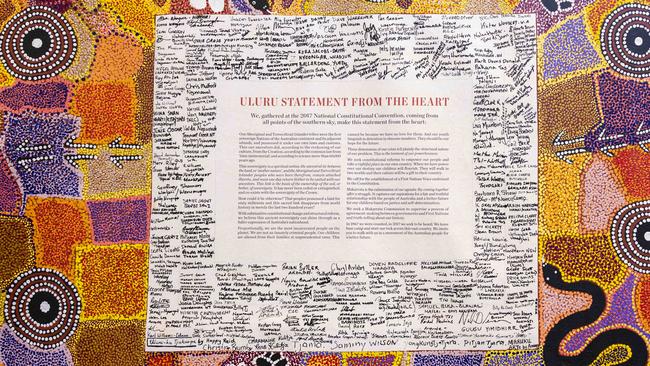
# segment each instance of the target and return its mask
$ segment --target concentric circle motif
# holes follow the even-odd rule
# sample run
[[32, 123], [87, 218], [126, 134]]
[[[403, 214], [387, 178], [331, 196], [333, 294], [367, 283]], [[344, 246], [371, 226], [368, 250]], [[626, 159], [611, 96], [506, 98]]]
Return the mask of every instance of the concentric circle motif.
[[631, 3], [620, 6], [607, 16], [601, 30], [601, 45], [603, 54], [610, 67], [620, 74], [631, 77], [640, 78], [650, 77], [650, 7], [642, 4]]
[[635, 271], [642, 273], [650, 273], [650, 201], [640, 201], [624, 207], [617, 213], [613, 220], [611, 230], [611, 236], [613, 245], [620, 259]]
[[9, 327], [24, 341], [36, 347], [47, 349], [55, 348], [66, 342], [76, 329], [81, 309], [81, 302], [75, 286], [62, 274], [51, 269], [35, 268], [18, 276], [10, 285], [7, 291], [4, 313], [5, 319]]
[[61, 14], [50, 8], [42, 6], [33, 6], [25, 9], [11, 18], [0, 34], [0, 56], [5, 67], [12, 76], [25, 80], [39, 80], [55, 76], [68, 68], [73, 61], [77, 50], [77, 41], [72, 27]]

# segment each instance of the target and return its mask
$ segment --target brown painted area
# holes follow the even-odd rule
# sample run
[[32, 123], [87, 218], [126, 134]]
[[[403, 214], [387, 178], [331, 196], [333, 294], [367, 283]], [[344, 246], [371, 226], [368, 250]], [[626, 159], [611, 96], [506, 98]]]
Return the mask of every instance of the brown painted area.
[[136, 138], [139, 143], [144, 144], [150, 142], [152, 137], [153, 101], [153, 74], [154, 50], [150, 47], [143, 48], [143, 63], [135, 78], [136, 92], [138, 104], [136, 114]]
[[17, 275], [33, 267], [35, 262], [33, 238], [33, 229], [31, 221], [27, 218], [21, 217], [0, 215], [0, 288], [5, 289]]
[[145, 359], [144, 343], [145, 331], [145, 321], [87, 321], [81, 322], [71, 343], [70, 349], [73, 356], [74, 365], [84, 366], [107, 365], [144, 365]]
[[[600, 122], [600, 118], [596, 98], [595, 86], [591, 75], [581, 75], [542, 89], [539, 94], [538, 106], [539, 112], [539, 146], [540, 152], [553, 152], [558, 149], [552, 147], [552, 141], [560, 131], [566, 131], [562, 139], [570, 139], [582, 136], [593, 126]], [[571, 146], [564, 146], [559, 149], [569, 148]]]

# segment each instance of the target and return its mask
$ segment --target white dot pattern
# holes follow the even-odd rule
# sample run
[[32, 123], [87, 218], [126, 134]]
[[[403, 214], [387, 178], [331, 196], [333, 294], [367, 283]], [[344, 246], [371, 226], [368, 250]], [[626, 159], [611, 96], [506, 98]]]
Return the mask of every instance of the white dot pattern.
[[[650, 7], [642, 4], [631, 3], [620, 6], [607, 16], [602, 26], [600, 38], [602, 53], [604, 58], [612, 69], [621, 74], [629, 77], [642, 78], [646, 78], [650, 77], [650, 49], [641, 54], [636, 52], [628, 46], [627, 41], [630, 31], [634, 30], [644, 32], [649, 35], [650, 29]], [[644, 42], [642, 37], [636, 37], [632, 42], [637, 46], [641, 46]]]
[[[43, 6], [31, 6], [13, 16], [5, 26], [0, 34], [0, 59], [7, 70], [12, 76], [25, 80], [35, 81], [52, 77], [67, 69], [74, 60], [77, 49], [77, 41], [72, 27], [61, 14], [50, 8]], [[45, 32], [50, 41], [49, 47], [40, 57], [33, 57], [27, 54], [23, 46], [23, 41], [27, 38], [29, 33], [36, 30]], [[39, 39], [43, 48], [43, 39]]]
[[[35, 268], [21, 274], [15, 278], [7, 290], [4, 312], [5, 319], [8, 326], [14, 331], [17, 336], [30, 345], [45, 349], [52, 349], [58, 347], [70, 338], [78, 326], [81, 309], [81, 301], [75, 286], [62, 274], [54, 270], [46, 268]], [[42, 314], [54, 312], [53, 303], [58, 304], [57, 312], [52, 320], [46, 323], [33, 318], [29, 308], [34, 296], [40, 293], [46, 293], [53, 299], [52, 303], [43, 301], [37, 304]]]

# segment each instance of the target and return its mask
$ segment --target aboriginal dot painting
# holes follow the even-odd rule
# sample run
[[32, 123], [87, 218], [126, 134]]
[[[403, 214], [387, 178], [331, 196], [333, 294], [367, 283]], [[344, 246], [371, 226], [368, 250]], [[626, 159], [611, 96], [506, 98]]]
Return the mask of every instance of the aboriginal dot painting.
[[[496, 365], [529, 366], [650, 365], [650, 71], [650, 1], [606, 0], [0, 0], [0, 282], [3, 316], [0, 322], [0, 366], [44, 365], [261, 366], [489, 366]], [[338, 15], [370, 13], [533, 13], [537, 15], [539, 126], [539, 247], [540, 345], [537, 349], [481, 352], [366, 352], [344, 353], [249, 352], [147, 353], [144, 349], [150, 204], [154, 44], [156, 14]]]

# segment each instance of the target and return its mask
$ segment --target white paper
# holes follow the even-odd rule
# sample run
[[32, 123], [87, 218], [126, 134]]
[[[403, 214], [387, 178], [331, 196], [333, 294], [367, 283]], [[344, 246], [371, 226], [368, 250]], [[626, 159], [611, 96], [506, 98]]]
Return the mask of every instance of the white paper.
[[[210, 91], [217, 108], [214, 122], [218, 130], [216, 156], [222, 157], [218, 164], [206, 164], [210, 176], [205, 183], [219, 208], [215, 215], [214, 236], [221, 239], [215, 248], [215, 257], [237, 262], [258, 263], [261, 251], [266, 261], [285, 262], [320, 261], [366, 262], [370, 260], [471, 259], [474, 248], [472, 239], [474, 222], [474, 174], [472, 163], [472, 133], [471, 92], [473, 86], [470, 79], [461, 81], [391, 81], [387, 80], [349, 81], [225, 81]], [[424, 101], [433, 103], [429, 106], [413, 106]]]
[[148, 351], [204, 350], [382, 351], [404, 349], [509, 349], [537, 345], [537, 160], [535, 25], [533, 16], [370, 15], [349, 17], [162, 16], [157, 18], [154, 129], [154, 160], [147, 344]]

